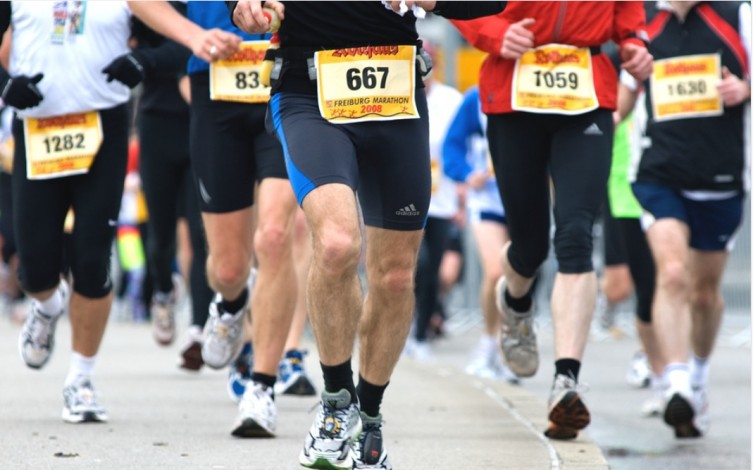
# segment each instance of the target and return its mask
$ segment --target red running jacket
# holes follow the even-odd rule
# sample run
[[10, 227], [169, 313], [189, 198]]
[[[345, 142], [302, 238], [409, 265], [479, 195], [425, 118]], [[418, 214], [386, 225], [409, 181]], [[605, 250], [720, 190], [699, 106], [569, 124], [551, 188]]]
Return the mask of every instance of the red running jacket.
[[[465, 21], [451, 21], [471, 45], [490, 54], [483, 63], [480, 74], [480, 90], [482, 109], [487, 114], [513, 112], [511, 105], [511, 86], [515, 61], [501, 58], [502, 40], [510, 24], [529, 18], [535, 19], [535, 23], [530, 29], [534, 34], [534, 47], [552, 43], [565, 44], [580, 47], [597, 47], [611, 40], [621, 46], [630, 41], [645, 47], [647, 40], [644, 5], [641, 1], [509, 1], [504, 11], [496, 15]], [[606, 54], [601, 53], [593, 56], [594, 85], [600, 108], [615, 109], [618, 79], [618, 75]]]

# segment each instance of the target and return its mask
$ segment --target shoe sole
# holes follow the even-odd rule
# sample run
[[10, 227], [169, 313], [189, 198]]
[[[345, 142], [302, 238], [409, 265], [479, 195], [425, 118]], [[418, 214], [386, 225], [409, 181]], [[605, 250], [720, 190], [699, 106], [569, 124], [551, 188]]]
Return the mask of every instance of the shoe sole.
[[253, 418], [245, 418], [231, 433], [233, 436], [241, 438], [269, 438], [274, 437], [274, 433], [273, 433], [259, 424]]
[[577, 437], [579, 431], [587, 427], [590, 422], [590, 414], [587, 408], [580, 398], [577, 392], [569, 391], [563, 397], [552, 409], [549, 414], [549, 418], [550, 422], [549, 427], [544, 434], [551, 439], [566, 440], [573, 439]]
[[199, 371], [204, 364], [200, 349], [196, 350], [188, 348], [190, 349], [184, 351], [181, 355], [182, 360], [179, 366], [182, 369], [190, 371]]
[[312, 396], [316, 395], [316, 391], [310, 381], [303, 376], [301, 376], [292, 384], [282, 391], [282, 395], [308, 396]]
[[676, 438], [694, 438], [701, 437], [701, 432], [694, 424], [694, 411], [691, 404], [676, 392], [667, 403], [664, 413], [664, 419], [665, 423], [674, 428]]
[[81, 414], [76, 415], [72, 414], [64, 409], [62, 418], [65, 422], [74, 424], [85, 423], [103, 423], [107, 422], [107, 417], [98, 414], [94, 412], [85, 412]]
[[312, 463], [305, 462], [301, 459], [299, 459], [301, 465], [308, 468], [322, 470], [352, 470], [354, 464], [351, 462], [349, 465], [347, 460], [337, 464], [333, 463], [325, 458], [322, 457], [318, 458]]

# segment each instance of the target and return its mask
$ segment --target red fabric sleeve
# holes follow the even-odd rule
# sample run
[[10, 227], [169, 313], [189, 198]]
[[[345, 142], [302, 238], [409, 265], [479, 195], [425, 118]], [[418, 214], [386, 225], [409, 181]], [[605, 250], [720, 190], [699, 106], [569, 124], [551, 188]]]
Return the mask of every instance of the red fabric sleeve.
[[496, 56], [501, 55], [502, 40], [510, 24], [507, 20], [498, 15], [494, 16], [489, 16], [471, 20], [460, 21], [456, 20], [451, 21], [467, 41], [473, 46], [478, 49]]
[[649, 38], [646, 29], [645, 9], [642, 1], [614, 1], [614, 14], [613, 39], [621, 48], [628, 43], [633, 43], [646, 47]]

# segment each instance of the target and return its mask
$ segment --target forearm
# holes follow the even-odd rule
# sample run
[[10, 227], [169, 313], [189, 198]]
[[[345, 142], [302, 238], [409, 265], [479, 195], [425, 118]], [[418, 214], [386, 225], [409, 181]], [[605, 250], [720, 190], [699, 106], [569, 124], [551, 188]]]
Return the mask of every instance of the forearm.
[[191, 39], [202, 33], [203, 29], [183, 16], [165, 1], [150, 1], [146, 2], [138, 1], [129, 1], [128, 3], [131, 10], [137, 17], [153, 30], [191, 49]]
[[449, 19], [465, 20], [498, 14], [505, 8], [507, 2], [501, 1], [437, 1], [435, 7], [431, 12]]

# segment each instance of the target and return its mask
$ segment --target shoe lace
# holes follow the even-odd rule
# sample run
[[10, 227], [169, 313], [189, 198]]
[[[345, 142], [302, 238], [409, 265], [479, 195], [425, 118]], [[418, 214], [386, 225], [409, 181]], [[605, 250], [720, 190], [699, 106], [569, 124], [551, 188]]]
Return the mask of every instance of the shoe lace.
[[89, 381], [84, 381], [72, 386], [69, 390], [69, 395], [73, 405], [91, 407], [89, 408], [98, 407], [97, 394]]
[[352, 405], [342, 408], [336, 408], [331, 406], [322, 400], [320, 411], [318, 415], [318, 426], [321, 436], [331, 439], [336, 439], [342, 436], [345, 431], [351, 412]]
[[45, 316], [38, 312], [32, 312], [32, 318], [27, 331], [27, 338], [38, 346], [43, 347], [49, 347], [49, 334], [52, 323], [52, 319]]

